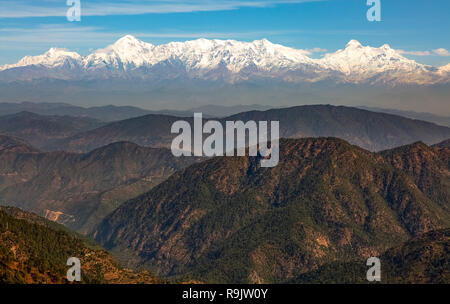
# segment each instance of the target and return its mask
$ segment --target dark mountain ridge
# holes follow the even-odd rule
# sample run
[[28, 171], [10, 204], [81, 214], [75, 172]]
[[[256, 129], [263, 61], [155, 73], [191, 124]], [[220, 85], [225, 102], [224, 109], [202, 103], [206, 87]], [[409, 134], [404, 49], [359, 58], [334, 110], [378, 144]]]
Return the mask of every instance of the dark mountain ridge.
[[262, 111], [253, 111], [238, 114], [227, 118], [227, 120], [248, 120], [263, 121], [280, 120], [280, 137], [289, 138], [314, 137], [337, 137], [371, 151], [379, 151], [413, 143], [420, 140], [428, 144], [434, 144], [448, 138], [450, 133], [450, 128], [423, 121], [411, 119], [391, 114], [373, 112], [351, 107], [324, 105], [312, 105]]
[[[384, 150], [420, 141], [430, 144], [434, 144], [450, 137], [450, 128], [445, 127], [422, 121], [414, 120], [389, 114], [377, 113], [350, 107], [322, 105], [303, 106], [288, 108], [246, 112], [220, 119], [220, 122], [241, 120], [245, 122], [250, 120], [257, 121], [280, 121], [280, 136], [286, 138], [323, 137], [337, 137], [372, 151]], [[78, 134], [58, 141], [47, 149], [65, 150], [79, 152], [85, 152], [116, 141], [131, 141], [143, 146], [162, 147], [169, 147], [176, 134], [170, 134], [172, 124], [176, 121], [182, 119], [192, 123], [192, 117], [184, 118], [162, 115], [149, 115], [109, 124], [105, 126]]]
[[[172, 124], [182, 118], [177, 117], [173, 116], [148, 114], [144, 116], [129, 119], [111, 123], [96, 129], [80, 133], [71, 137], [66, 138], [56, 142], [48, 148], [51, 150], [61, 150], [79, 152], [87, 152], [102, 146], [115, 142], [126, 141], [135, 143], [141, 146], [154, 147], [154, 148], [169, 147], [171, 142], [174, 137], [170, 132]], [[185, 120], [192, 122], [192, 118], [183, 118]]]
[[450, 148], [450, 138], [434, 145], [435, 147], [442, 148]]
[[[260, 168], [258, 157], [218, 157], [189, 167], [176, 173], [149, 192], [125, 203], [105, 218], [92, 235], [98, 241], [113, 252], [126, 253], [128, 264], [147, 267], [162, 276], [195, 278], [207, 282], [260, 283], [283, 282], [334, 261], [347, 261], [379, 255], [386, 250], [420, 234], [450, 226], [448, 190], [441, 187], [434, 188], [427, 178], [415, 176], [420, 172], [406, 170], [402, 166], [394, 167], [392, 162], [402, 150], [411, 150], [414, 155], [417, 144], [381, 153], [372, 153], [335, 138], [307, 138], [303, 139], [283, 139], [280, 143], [280, 164], [273, 168]], [[427, 153], [429, 170], [436, 173], [445, 184], [449, 181], [449, 167], [439, 157], [450, 152], [422, 147]]]
[[430, 113], [418, 112], [393, 109], [370, 107], [361, 106], [357, 108], [359, 108], [375, 112], [378, 112], [392, 114], [409, 118], [419, 120], [431, 122], [443, 126], [450, 127], [450, 117], [446, 116], [442, 116]]
[[40, 115], [26, 111], [4, 116], [0, 116], [0, 134], [19, 137], [25, 140], [37, 148], [44, 148], [54, 141], [58, 139], [69, 137], [81, 132], [97, 128], [103, 124], [102, 122], [90, 118], [66, 116], [54, 116]]
[[39, 150], [35, 148], [30, 145], [25, 141], [17, 137], [2, 135], [0, 133], [0, 152], [11, 152], [24, 153], [39, 152]]
[[[105, 122], [111, 122], [152, 114], [170, 115], [183, 117], [192, 115], [193, 110], [180, 111], [174, 110], [162, 110], [154, 111], [132, 106], [118, 106], [112, 105], [85, 107], [77, 106], [65, 103], [46, 103], [23, 102], [19, 103], [0, 103], [0, 115], [7, 115], [16, 114], [23, 111], [30, 112], [41, 115], [66, 116], [79, 117], [84, 117], [102, 121]], [[219, 112], [220, 108], [217, 109], [213, 108], [209, 111]]]

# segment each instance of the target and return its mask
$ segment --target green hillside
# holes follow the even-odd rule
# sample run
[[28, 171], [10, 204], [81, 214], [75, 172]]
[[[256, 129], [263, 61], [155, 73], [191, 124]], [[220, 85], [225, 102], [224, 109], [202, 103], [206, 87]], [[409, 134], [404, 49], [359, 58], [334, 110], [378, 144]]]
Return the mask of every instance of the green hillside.
[[[435, 283], [436, 284], [450, 284], [450, 229], [432, 231], [412, 239], [401, 245], [388, 250], [380, 257], [381, 267], [381, 284], [412, 284], [416, 283], [425, 284]], [[366, 274], [368, 267], [365, 260], [356, 260], [352, 262], [336, 262], [322, 266], [318, 269], [299, 276], [288, 283], [300, 284], [317, 283], [321, 284], [348, 283], [369, 283], [366, 279]]]
[[27, 213], [15, 208], [0, 207], [0, 283], [12, 284], [40, 284], [67, 283], [66, 273], [69, 268], [66, 264], [68, 258], [75, 257], [81, 259], [82, 283], [98, 284], [103, 283], [157, 283], [161, 281], [152, 276], [148, 272], [136, 273], [123, 269], [112, 259], [110, 255], [93, 242], [74, 233], [68, 232], [66, 228], [58, 224], [48, 221], [33, 214]]

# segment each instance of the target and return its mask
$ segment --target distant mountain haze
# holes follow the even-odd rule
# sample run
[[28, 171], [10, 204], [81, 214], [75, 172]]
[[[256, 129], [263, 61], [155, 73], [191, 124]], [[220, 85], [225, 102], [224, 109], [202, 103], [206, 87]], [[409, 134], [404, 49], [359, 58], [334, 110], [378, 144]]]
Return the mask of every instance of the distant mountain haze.
[[[428, 144], [434, 144], [450, 138], [450, 128], [436, 125], [428, 122], [409, 119], [391, 114], [377, 113], [350, 107], [323, 105], [315, 106], [301, 106], [289, 108], [273, 109], [265, 111], [253, 111], [241, 113], [220, 119], [220, 122], [241, 120], [245, 122], [250, 120], [257, 121], [280, 121], [280, 137], [291, 138], [327, 136], [338, 137], [369, 150], [376, 151], [392, 148], [418, 141], [422, 141]], [[177, 134], [170, 134], [172, 124], [182, 118], [173, 116], [153, 114], [107, 124], [99, 128], [79, 133], [73, 136], [58, 140], [47, 146], [47, 150], [62, 150], [80, 152], [86, 152], [110, 143], [120, 141], [129, 141], [144, 146], [169, 148], [173, 139]], [[183, 118], [192, 125], [192, 117]]]
[[432, 122], [439, 125], [450, 127], [450, 116], [435, 115], [435, 114], [421, 112], [407, 111], [392, 109], [378, 108], [361, 106], [357, 108], [359, 108], [374, 112], [378, 112], [391, 114], [424, 121]]
[[[87, 117], [107, 122], [122, 120], [135, 117], [143, 116], [147, 114], [158, 114], [185, 117], [191, 116], [194, 112], [203, 113], [204, 117], [224, 117], [244, 112], [255, 110], [263, 111], [275, 108], [283, 108], [281, 107], [266, 106], [257, 104], [249, 105], [237, 105], [233, 106], [213, 105], [206, 105], [200, 106], [186, 110], [151, 110], [130, 106], [117, 106], [109, 105], [105, 106], [87, 107], [76, 106], [65, 103], [47, 103], [20, 102], [16, 103], [0, 103], [0, 116], [19, 113], [24, 111], [44, 115], [56, 115], [82, 117]], [[435, 123], [439, 125], [450, 127], [450, 117], [437, 115], [429, 113], [408, 111], [360, 106], [359, 108], [374, 112], [386, 113]]]
[[30, 112], [41, 115], [54, 115], [63, 116], [86, 117], [106, 122], [117, 121], [142, 116], [149, 114], [157, 114], [184, 117], [192, 116], [194, 112], [199, 112], [203, 113], [204, 117], [223, 117], [251, 110], [267, 110], [273, 107], [258, 105], [241, 105], [231, 106], [209, 105], [200, 106], [195, 108], [184, 110], [171, 110], [167, 109], [159, 110], [148, 110], [137, 107], [129, 106], [117, 106], [109, 105], [105, 106], [87, 107], [76, 106], [65, 103], [45, 103], [21, 102], [19, 103], [0, 103], [0, 116], [15, 114], [22, 112]]
[[110, 212], [126, 200], [149, 190], [179, 169], [183, 168], [199, 160], [198, 158], [175, 158], [168, 149], [143, 148], [131, 143], [122, 142], [109, 145], [93, 151], [87, 154], [79, 154], [64, 152], [56, 152], [44, 153], [31, 148], [25, 143], [17, 143], [14, 138], [0, 136], [0, 205], [15, 206], [34, 212], [48, 219], [64, 224], [72, 229], [85, 233]]
[[25, 111], [0, 117], [0, 134], [4, 134], [19, 137], [24, 139], [37, 148], [43, 148], [51, 144], [53, 141], [71, 136], [83, 131], [94, 129], [104, 124], [104, 123], [95, 119], [85, 117], [61, 116], [55, 116], [41, 115]]

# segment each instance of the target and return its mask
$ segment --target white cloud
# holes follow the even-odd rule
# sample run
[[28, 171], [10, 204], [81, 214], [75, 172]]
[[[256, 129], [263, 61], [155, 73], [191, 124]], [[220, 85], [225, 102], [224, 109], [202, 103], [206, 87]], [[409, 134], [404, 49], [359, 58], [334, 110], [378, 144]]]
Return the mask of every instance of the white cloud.
[[[246, 7], [268, 7], [283, 4], [326, 1], [327, 0], [247, 0], [243, 1], [239, 0], [158, 0], [137, 1], [135, 0], [121, 1], [87, 1], [81, 0], [81, 12], [82, 16], [132, 15], [139, 15], [153, 13], [184, 13], [204, 11], [215, 11], [234, 10]], [[68, 8], [65, 0], [45, 0], [41, 1], [19, 0], [12, 1], [8, 0], [0, 0], [0, 18], [48, 17], [55, 16], [65, 16]]]
[[[16, 48], [18, 43], [25, 44], [31, 46], [34, 44], [43, 44], [55, 46], [60, 43], [63, 44], [71, 44], [75, 43], [86, 44], [93, 42], [106, 42], [110, 43], [126, 35], [131, 34], [139, 39], [151, 38], [162, 39], [196, 39], [200, 38], [215, 39], [237, 39], [252, 40], [256, 37], [261, 37], [291, 33], [297, 33], [297, 31], [286, 31], [282, 30], [278, 31], [253, 31], [231, 32], [182, 32], [178, 31], [150, 32], [106, 32], [104, 28], [88, 26], [80, 26], [77, 24], [65, 23], [67, 24], [51, 24], [41, 25], [31, 28], [20, 28], [16, 27], [0, 28], [0, 42], [5, 43], [16, 43], [10, 47]], [[322, 49], [316, 48], [311, 50], [315, 52]], [[5, 45], [0, 44], [0, 48], [5, 48]]]
[[433, 50], [433, 53], [439, 56], [450, 56], [450, 52], [447, 50], [443, 48], [440, 48]]
[[326, 49], [322, 49], [324, 48], [315, 47], [317, 48], [305, 49], [301, 49], [297, 50], [300, 51], [305, 55], [312, 55], [314, 53], [323, 53], [329, 51]]
[[[81, 26], [77, 24], [65, 23], [67, 24], [49, 24], [36, 26], [32, 28], [20, 28], [16, 27], [0, 28], [0, 51], [6, 52], [17, 51], [26, 52], [26, 55], [38, 55], [52, 47], [65, 48], [82, 53], [91, 52], [96, 49], [92, 46], [101, 47], [114, 43], [118, 39], [129, 34], [145, 41], [155, 43], [151, 40], [155, 40], [159, 43], [165, 43], [171, 41], [180, 41], [191, 40], [200, 38], [213, 39], [228, 39], [250, 41], [268, 36], [284, 35], [287, 33], [296, 33], [296, 31], [272, 31], [212, 32], [182, 32], [174, 30], [172, 31], [168, 30], [163, 32], [109, 32], [100, 27], [86, 26]], [[19, 57], [12, 56], [12, 58], [0, 58], [0, 64], [9, 64], [17, 62]], [[312, 53], [304, 49], [304, 55], [309, 55]]]
[[433, 56], [431, 55], [440, 56], [450, 56], [450, 52], [447, 49], [443, 48], [439, 48], [431, 51], [407, 51], [399, 49], [400, 50], [395, 50], [400, 54], [406, 55], [421, 56]]
[[321, 48], [315, 47], [317, 48], [309, 49], [307, 50], [310, 51], [312, 53], [323, 53], [329, 51], [326, 49]]
[[431, 55], [431, 52], [429, 51], [409, 51], [401, 50], [397, 50], [398, 53], [403, 55], [407, 55], [422, 56], [427, 56]]

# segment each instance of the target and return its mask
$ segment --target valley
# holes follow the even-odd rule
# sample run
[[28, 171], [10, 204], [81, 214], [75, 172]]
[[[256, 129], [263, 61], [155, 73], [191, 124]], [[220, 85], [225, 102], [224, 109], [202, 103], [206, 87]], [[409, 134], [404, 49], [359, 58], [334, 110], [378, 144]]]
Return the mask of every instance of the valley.
[[62, 152], [41, 152], [20, 143], [17, 147], [14, 139], [4, 136], [0, 136], [2, 143], [0, 150], [0, 199], [1, 205], [16, 206], [36, 213], [59, 222], [77, 231], [86, 233], [106, 215], [126, 200], [145, 192], [161, 182], [177, 170], [185, 167], [199, 160], [199, 158], [175, 158], [168, 149], [143, 148], [131, 143], [121, 142], [112, 144], [85, 154]]

